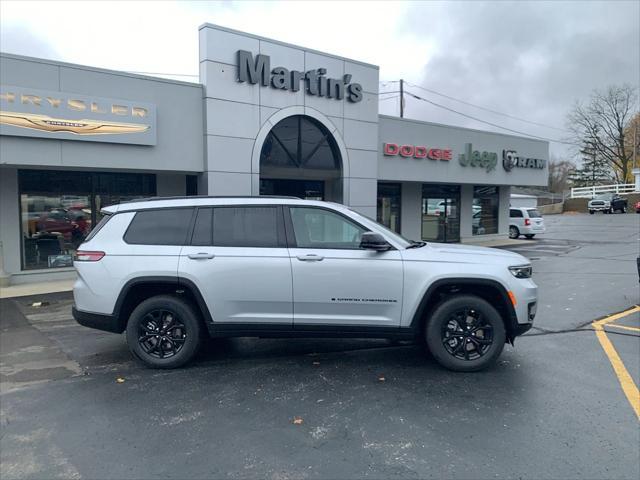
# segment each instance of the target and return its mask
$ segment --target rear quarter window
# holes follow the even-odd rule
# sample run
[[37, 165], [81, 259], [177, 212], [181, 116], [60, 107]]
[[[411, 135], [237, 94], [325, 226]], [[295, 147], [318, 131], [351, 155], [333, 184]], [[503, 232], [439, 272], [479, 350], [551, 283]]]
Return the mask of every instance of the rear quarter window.
[[137, 212], [123, 237], [125, 242], [129, 244], [156, 245], [187, 245], [187, 236], [193, 212], [193, 208], [166, 208], [168, 209], [149, 210], [145, 210]]
[[110, 214], [105, 214], [95, 227], [84, 240], [84, 242], [87, 242], [96, 236], [97, 234], [106, 224], [112, 217], [114, 215]]
[[523, 217], [523, 214], [521, 210], [515, 209], [511, 209], [510, 212], [510, 217], [513, 218], [519, 218]]

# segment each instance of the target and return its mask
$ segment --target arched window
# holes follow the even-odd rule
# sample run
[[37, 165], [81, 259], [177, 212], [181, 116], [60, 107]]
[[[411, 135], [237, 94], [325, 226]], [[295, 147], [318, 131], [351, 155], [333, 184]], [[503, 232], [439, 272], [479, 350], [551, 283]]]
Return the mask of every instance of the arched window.
[[301, 115], [296, 115], [284, 119], [276, 124], [266, 138], [262, 148], [260, 161], [261, 167], [261, 172], [274, 168], [279, 170], [283, 168], [317, 170], [331, 170], [339, 172], [341, 168], [341, 159], [338, 147], [332, 135], [323, 125], [312, 118]]

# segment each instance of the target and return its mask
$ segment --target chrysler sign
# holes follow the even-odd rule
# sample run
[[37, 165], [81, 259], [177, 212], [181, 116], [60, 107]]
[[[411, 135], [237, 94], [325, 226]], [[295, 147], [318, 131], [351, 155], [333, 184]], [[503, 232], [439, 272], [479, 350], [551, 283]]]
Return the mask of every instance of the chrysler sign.
[[332, 99], [341, 100], [346, 96], [348, 101], [355, 103], [362, 101], [362, 86], [358, 83], [351, 83], [352, 74], [345, 74], [341, 79], [329, 78], [324, 76], [328, 71], [324, 68], [315, 69], [304, 72], [285, 68], [280, 66], [271, 69], [270, 56], [259, 54], [254, 58], [251, 52], [240, 49], [237, 53], [237, 81], [266, 86], [270, 85], [272, 88], [296, 92], [302, 89], [308, 94]]
[[104, 142], [149, 145], [156, 145], [156, 115], [155, 106], [151, 104], [135, 101], [89, 96], [63, 92], [47, 91], [14, 86], [2, 85], [0, 89], [0, 134], [4, 135]]

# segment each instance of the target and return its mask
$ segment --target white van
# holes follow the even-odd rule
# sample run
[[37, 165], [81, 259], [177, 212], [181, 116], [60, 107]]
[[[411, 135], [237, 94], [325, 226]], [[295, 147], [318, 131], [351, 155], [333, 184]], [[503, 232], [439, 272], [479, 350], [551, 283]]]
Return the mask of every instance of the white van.
[[523, 235], [528, 239], [532, 239], [536, 234], [540, 234], [545, 232], [544, 220], [539, 212], [534, 208], [510, 208], [510, 217], [509, 238], [516, 239], [521, 235]]

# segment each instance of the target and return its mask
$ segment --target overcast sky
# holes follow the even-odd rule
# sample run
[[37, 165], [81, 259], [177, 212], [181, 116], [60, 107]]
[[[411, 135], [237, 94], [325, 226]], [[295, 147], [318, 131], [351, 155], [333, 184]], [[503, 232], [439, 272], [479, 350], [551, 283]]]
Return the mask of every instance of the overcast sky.
[[[178, 2], [126, 1], [44, 2], [1, 0], [0, 5], [0, 47], [1, 51], [120, 70], [180, 74], [182, 80], [198, 81], [198, 25], [208, 22], [379, 65], [381, 82], [389, 82], [403, 78], [410, 83], [464, 101], [554, 128], [547, 128], [482, 110], [409, 85], [407, 90], [436, 103], [483, 120], [529, 134], [554, 139], [566, 139], [565, 115], [577, 99], [586, 99], [593, 89], [621, 83], [640, 84], [640, 1], [428, 2]], [[405, 117], [488, 130], [504, 131], [409, 97], [406, 101]], [[380, 113], [398, 115], [397, 98], [381, 101]], [[561, 144], [551, 143], [552, 155], [568, 155], [570, 151]], [[397, 83], [382, 83], [381, 91], [397, 91]]]

